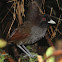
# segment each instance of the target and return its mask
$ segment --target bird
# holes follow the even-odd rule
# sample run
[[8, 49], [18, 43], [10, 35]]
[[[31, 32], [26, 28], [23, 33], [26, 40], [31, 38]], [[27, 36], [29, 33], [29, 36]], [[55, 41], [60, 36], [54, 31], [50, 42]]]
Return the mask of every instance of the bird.
[[28, 56], [33, 57], [33, 56], [27, 49], [24, 45], [31, 44], [33, 44], [45, 36], [46, 32], [48, 28], [48, 23], [51, 24], [49, 23], [54, 24], [56, 24], [55, 21], [54, 22], [48, 14], [42, 14], [39, 12], [39, 8], [36, 6], [35, 2], [31, 2], [29, 5], [29, 9], [26, 16], [26, 21], [24, 21], [24, 23], [20, 25], [20, 26], [15, 29], [9, 37], [8, 39], [11, 41], [13, 41], [21, 50], [25, 52]]

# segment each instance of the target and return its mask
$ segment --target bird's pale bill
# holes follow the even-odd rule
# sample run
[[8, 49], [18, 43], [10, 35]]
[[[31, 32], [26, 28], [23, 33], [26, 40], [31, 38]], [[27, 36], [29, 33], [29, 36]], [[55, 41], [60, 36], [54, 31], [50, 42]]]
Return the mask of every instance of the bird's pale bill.
[[56, 22], [51, 19], [49, 19], [51, 20], [47, 22], [51, 24], [56, 24]]

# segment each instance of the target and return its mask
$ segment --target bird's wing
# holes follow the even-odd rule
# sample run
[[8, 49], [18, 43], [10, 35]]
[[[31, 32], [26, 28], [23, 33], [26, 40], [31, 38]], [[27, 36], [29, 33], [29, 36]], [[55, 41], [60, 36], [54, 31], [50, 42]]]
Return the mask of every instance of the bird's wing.
[[17, 30], [13, 33], [12, 34], [12, 35], [9, 40], [13, 40], [11, 41], [16, 40], [20, 40], [24, 39], [28, 36], [30, 35], [26, 33], [23, 33], [23, 34], [18, 30]]

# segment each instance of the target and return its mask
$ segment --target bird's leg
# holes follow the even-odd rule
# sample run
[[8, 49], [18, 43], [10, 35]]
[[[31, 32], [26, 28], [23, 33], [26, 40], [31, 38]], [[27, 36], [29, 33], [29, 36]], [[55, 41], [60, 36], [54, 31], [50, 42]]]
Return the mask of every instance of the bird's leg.
[[22, 46], [31, 57], [34, 57], [24, 45], [22, 45]]
[[19, 45], [17, 45], [20, 49], [30, 57], [30, 55]]

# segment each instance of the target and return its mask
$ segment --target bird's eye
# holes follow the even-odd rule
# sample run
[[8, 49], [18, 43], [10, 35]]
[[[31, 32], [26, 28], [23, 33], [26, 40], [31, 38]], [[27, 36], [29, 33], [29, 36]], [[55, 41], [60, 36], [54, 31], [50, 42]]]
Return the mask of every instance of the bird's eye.
[[43, 21], [46, 21], [46, 18], [42, 18]]

